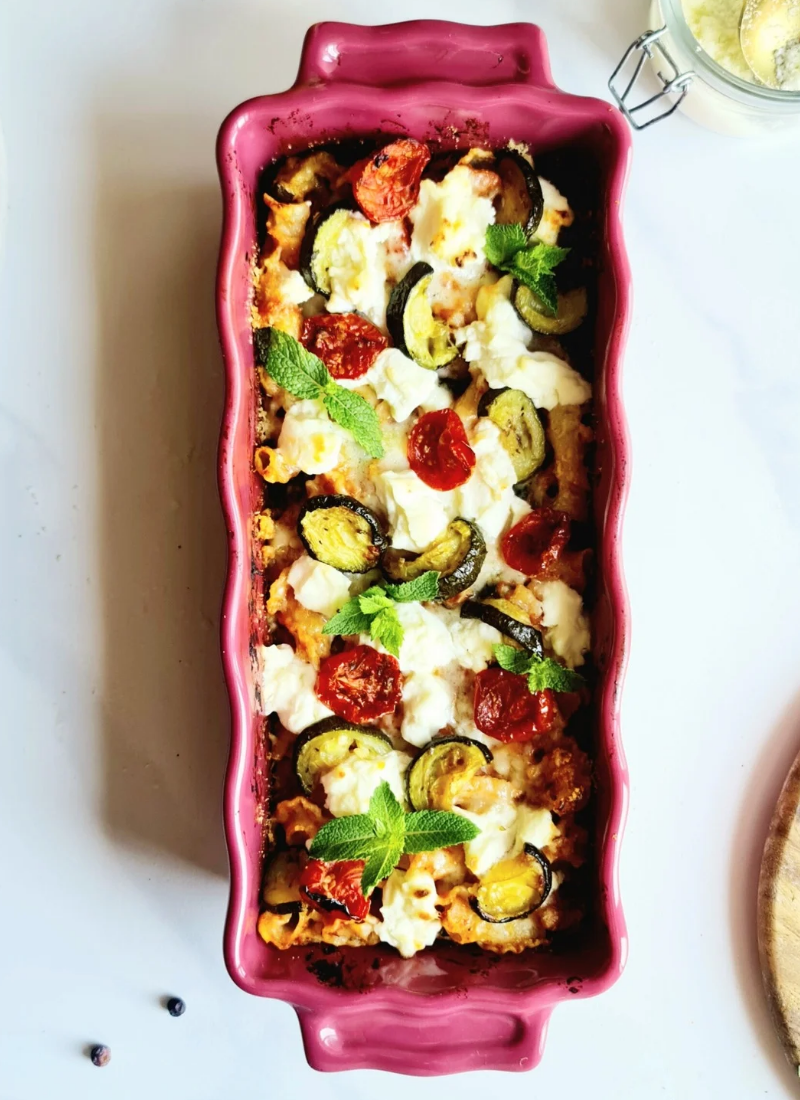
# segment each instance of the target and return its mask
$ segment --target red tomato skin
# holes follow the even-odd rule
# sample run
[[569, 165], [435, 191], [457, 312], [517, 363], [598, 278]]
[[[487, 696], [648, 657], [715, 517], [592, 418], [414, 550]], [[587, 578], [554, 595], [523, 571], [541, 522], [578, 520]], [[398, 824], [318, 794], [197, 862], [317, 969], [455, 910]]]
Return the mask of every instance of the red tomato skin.
[[370, 903], [361, 891], [361, 879], [364, 868], [364, 860], [329, 862], [310, 859], [301, 873], [299, 885], [301, 896], [313, 909], [328, 915], [362, 922], [369, 913]]
[[556, 693], [548, 689], [540, 692], [529, 693], [525, 678], [500, 668], [492, 667], [481, 672], [476, 676], [474, 700], [474, 720], [478, 729], [497, 740], [504, 742], [524, 742], [547, 733], [560, 724], [561, 719]]
[[382, 350], [388, 347], [388, 340], [380, 330], [368, 320], [352, 313], [334, 314], [323, 313], [306, 319], [303, 324], [301, 342], [307, 349], [321, 359], [334, 379], [355, 379], [367, 373]]
[[430, 158], [430, 152], [425, 144], [409, 138], [402, 138], [385, 146], [368, 158], [355, 165], [350, 173], [355, 199], [363, 213], [374, 223], [402, 218], [407, 215], [418, 199], [421, 175]]
[[426, 485], [440, 491], [449, 491], [466, 483], [469, 479], [476, 462], [476, 456], [469, 443], [463, 423], [458, 415], [450, 408], [426, 413], [421, 416], [409, 433], [407, 448], [407, 455], [410, 467]]
[[535, 508], [507, 532], [501, 540], [501, 550], [503, 558], [510, 567], [532, 576], [540, 573], [559, 559], [570, 539], [570, 518], [566, 513], [547, 507]]
[[402, 675], [398, 661], [389, 654], [381, 653], [369, 645], [358, 645], [339, 654], [325, 658], [320, 664], [315, 687], [316, 696], [338, 716], [355, 723], [367, 722], [394, 711], [401, 698]]

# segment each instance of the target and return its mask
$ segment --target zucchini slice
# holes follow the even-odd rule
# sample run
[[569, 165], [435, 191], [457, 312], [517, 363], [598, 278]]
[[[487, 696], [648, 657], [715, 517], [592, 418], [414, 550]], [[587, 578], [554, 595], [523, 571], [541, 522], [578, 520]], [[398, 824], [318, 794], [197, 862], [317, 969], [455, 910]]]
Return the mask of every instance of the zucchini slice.
[[518, 483], [530, 477], [545, 461], [546, 441], [545, 431], [532, 400], [521, 390], [507, 388], [500, 390], [488, 390], [482, 397], [478, 407], [478, 416], [488, 416], [501, 432], [501, 441], [512, 462]]
[[576, 288], [557, 295], [557, 311], [555, 316], [549, 314], [538, 296], [529, 288], [522, 284], [516, 284], [512, 296], [513, 304], [517, 313], [527, 326], [538, 333], [557, 336], [571, 332], [581, 324], [587, 313], [587, 299], [585, 287]]
[[433, 274], [433, 268], [427, 263], [420, 261], [413, 266], [402, 280], [392, 290], [387, 309], [387, 326], [394, 345], [424, 368], [434, 370], [451, 362], [457, 356], [457, 349], [448, 327], [434, 317], [427, 293]]
[[301, 246], [300, 255], [300, 271], [307, 284], [315, 291], [327, 298], [331, 292], [331, 283], [329, 273], [332, 250], [342, 230], [352, 214], [352, 208], [339, 204], [323, 208], [308, 221]]
[[297, 911], [302, 904], [299, 889], [300, 870], [297, 852], [280, 851], [271, 856], [266, 868], [262, 897], [264, 905], [273, 912], [283, 913]]
[[298, 533], [305, 548], [311, 557], [344, 572], [365, 573], [376, 566], [387, 543], [381, 523], [371, 510], [354, 498], [343, 495], [319, 495], [308, 500], [301, 510], [298, 520]]
[[382, 569], [387, 578], [394, 583], [401, 583], [413, 580], [429, 570], [439, 572], [439, 599], [446, 599], [473, 585], [479, 576], [486, 554], [486, 546], [484, 538], [477, 526], [469, 520], [459, 517], [450, 523], [442, 534], [420, 554], [389, 548], [384, 554], [381, 564]]
[[466, 737], [453, 735], [432, 741], [412, 763], [407, 772], [407, 792], [410, 805], [415, 810], [451, 808], [442, 804], [449, 801], [440, 796], [449, 785], [449, 781], [455, 774], [467, 780], [481, 768], [491, 763], [493, 758], [489, 749], [481, 743]]
[[495, 628], [530, 652], [542, 657], [543, 653], [542, 634], [523, 618], [522, 611], [506, 599], [492, 598], [479, 601], [469, 600], [461, 606], [461, 617], [480, 620]]
[[386, 755], [393, 747], [390, 738], [379, 730], [350, 723], [335, 716], [322, 720], [307, 728], [299, 737], [295, 745], [294, 764], [297, 776], [304, 793], [309, 794], [313, 791], [321, 774], [335, 767], [351, 755], [361, 759]]
[[519, 223], [529, 237], [538, 229], [544, 210], [544, 198], [538, 176], [531, 164], [516, 150], [503, 150], [496, 153], [497, 161], [495, 170], [503, 183], [496, 214], [496, 224]]
[[549, 895], [552, 887], [552, 869], [549, 861], [539, 849], [530, 844], [525, 844], [522, 852], [517, 858], [503, 860], [496, 864], [482, 877], [475, 897], [471, 899], [472, 908], [485, 921], [492, 923], [506, 923], [528, 916], [542, 905]]

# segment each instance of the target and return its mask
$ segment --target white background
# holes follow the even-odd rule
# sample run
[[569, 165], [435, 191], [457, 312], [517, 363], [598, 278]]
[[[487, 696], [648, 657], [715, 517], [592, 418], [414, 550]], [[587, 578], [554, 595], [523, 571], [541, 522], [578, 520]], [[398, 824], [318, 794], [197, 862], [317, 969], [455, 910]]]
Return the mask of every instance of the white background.
[[[538, 20], [548, 34], [555, 78], [566, 90], [604, 96], [606, 78], [623, 49], [645, 26], [644, 5], [634, 0], [442, 1], [299, 0], [6, 0], [0, 15], [0, 94], [10, 189], [0, 311], [0, 566], [0, 693], [2, 700], [0, 958], [0, 1100], [289, 1098], [439, 1097], [443, 1084], [366, 1072], [324, 1077], [306, 1068], [293, 1011], [240, 993], [224, 972], [220, 944], [228, 888], [219, 809], [229, 723], [216, 641], [225, 549], [215, 483], [215, 448], [223, 389], [212, 296], [220, 207], [213, 155], [216, 128], [235, 103], [291, 84], [305, 27], [322, 18], [369, 22], [434, 15], [473, 22]], [[601, 998], [564, 1005], [554, 1015], [543, 1063], [532, 1075], [473, 1074], [454, 1083], [462, 1097], [571, 1095], [613, 1100], [785, 1097], [794, 1091], [762, 1002], [754, 940], [754, 891], [758, 857], [775, 794], [800, 742], [800, 450], [798, 144], [762, 144], [715, 136], [678, 117], [638, 137], [625, 217], [636, 299], [624, 381], [635, 462], [624, 547], [633, 618], [632, 652], [622, 712], [633, 796], [621, 868], [631, 957], [621, 982]], [[112, 1045], [112, 1065], [98, 1071], [82, 1053], [92, 1040]], [[186, 1016], [170, 1019], [158, 1000], [173, 991], [187, 999]]]

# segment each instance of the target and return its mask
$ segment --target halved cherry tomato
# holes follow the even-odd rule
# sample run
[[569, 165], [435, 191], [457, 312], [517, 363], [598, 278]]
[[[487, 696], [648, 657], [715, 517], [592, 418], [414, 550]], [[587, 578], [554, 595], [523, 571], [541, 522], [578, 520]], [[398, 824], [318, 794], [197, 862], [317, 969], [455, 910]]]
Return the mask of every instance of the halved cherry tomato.
[[463, 422], [451, 408], [423, 413], [408, 435], [407, 454], [410, 467], [425, 484], [440, 491], [452, 490], [465, 483], [469, 478], [477, 459], [468, 441]]
[[342, 918], [363, 921], [369, 912], [370, 903], [361, 890], [361, 879], [365, 864], [362, 860], [327, 862], [312, 859], [308, 861], [300, 876], [299, 889], [302, 897], [313, 909]]
[[533, 510], [509, 530], [503, 538], [501, 544], [502, 555], [509, 566], [529, 575], [535, 575], [558, 560], [568, 543], [570, 536], [570, 519], [566, 513], [547, 507], [541, 507]]
[[334, 379], [357, 379], [368, 371], [381, 351], [388, 347], [388, 340], [380, 330], [368, 320], [353, 313], [322, 314], [307, 318], [302, 325], [301, 342], [311, 352], [321, 359]]
[[320, 664], [315, 687], [316, 696], [337, 715], [349, 721], [357, 723], [373, 720], [394, 710], [401, 698], [402, 675], [398, 661], [391, 655], [379, 652], [371, 646], [363, 644], [324, 659]]
[[500, 668], [492, 667], [479, 673], [475, 680], [474, 718], [477, 728], [495, 739], [505, 742], [523, 742], [550, 731], [562, 722], [555, 692], [549, 689], [534, 693], [529, 692], [525, 678]]
[[377, 223], [404, 217], [418, 200], [421, 175], [430, 158], [430, 153], [426, 145], [415, 140], [403, 138], [389, 144], [365, 160], [355, 165], [350, 174], [355, 199], [362, 211], [372, 222]]

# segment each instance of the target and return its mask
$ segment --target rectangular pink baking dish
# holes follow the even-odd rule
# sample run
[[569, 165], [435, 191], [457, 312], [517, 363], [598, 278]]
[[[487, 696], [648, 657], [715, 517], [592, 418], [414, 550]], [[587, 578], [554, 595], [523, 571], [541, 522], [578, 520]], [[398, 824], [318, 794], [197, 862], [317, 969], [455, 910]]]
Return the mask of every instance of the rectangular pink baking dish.
[[[232, 741], [225, 788], [225, 826], [231, 865], [231, 894], [224, 939], [225, 961], [235, 983], [252, 994], [282, 999], [296, 1008], [309, 1064], [322, 1071], [369, 1067], [424, 1076], [478, 1069], [528, 1070], [541, 1059], [550, 1012], [561, 1001], [602, 992], [617, 979], [625, 962], [627, 942], [617, 883], [618, 851], [627, 802], [627, 776], [619, 735], [619, 700], [627, 652], [628, 611], [619, 553], [621, 519], [627, 488], [628, 445], [620, 392], [621, 356], [629, 315], [630, 282], [619, 213], [630, 153], [629, 131], [620, 114], [605, 102], [565, 94], [553, 86], [543, 32], [528, 23], [479, 28], [434, 20], [373, 27], [324, 22], [307, 32], [297, 82], [288, 92], [253, 99], [236, 108], [220, 128], [217, 152], [225, 209], [217, 289], [217, 313], [226, 370], [227, 392], [220, 448], [220, 485], [229, 538], [229, 561], [222, 620], [223, 663], [232, 705]], [[257, 633], [257, 576], [252, 573], [248, 516], [260, 505], [262, 488], [252, 470], [255, 377], [249, 315], [251, 264], [257, 244], [255, 201], [261, 168], [281, 154], [326, 140], [397, 133], [440, 143], [440, 147], [502, 146], [510, 139], [527, 142], [535, 155], [562, 146], [578, 154], [597, 179], [600, 254], [594, 388], [597, 428], [598, 593], [593, 616], [594, 657], [601, 674], [595, 703], [596, 825], [592, 911], [578, 938], [557, 952], [496, 956], [444, 943], [407, 961], [384, 947], [343, 950], [315, 947], [281, 952], [262, 943], [256, 932], [263, 857], [263, 809], [267, 788], [264, 722], [255, 714], [252, 649]]]

